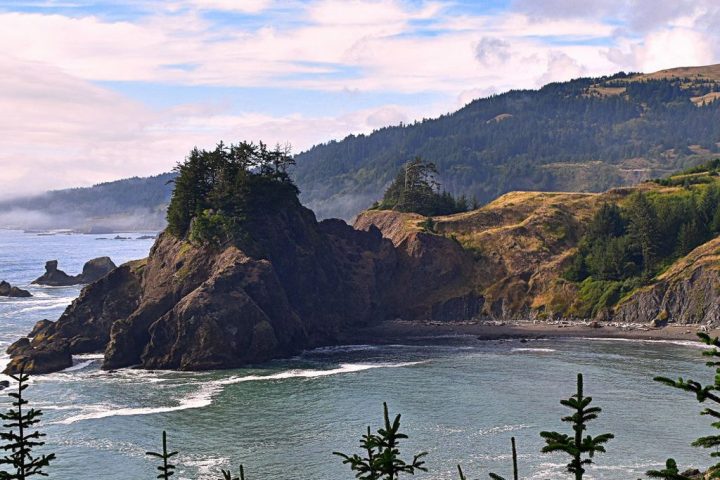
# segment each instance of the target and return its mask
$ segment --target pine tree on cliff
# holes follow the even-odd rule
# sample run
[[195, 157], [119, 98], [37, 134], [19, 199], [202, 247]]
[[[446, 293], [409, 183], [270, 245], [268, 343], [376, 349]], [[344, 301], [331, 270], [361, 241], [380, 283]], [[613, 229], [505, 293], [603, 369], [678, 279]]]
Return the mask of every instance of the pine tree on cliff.
[[[704, 333], [698, 333], [699, 340], [713, 348], [702, 352], [703, 356], [711, 357], [710, 361], [706, 362], [706, 366], [714, 368], [715, 372], [713, 383], [706, 385], [694, 380], [680, 378], [676, 381], [666, 377], [655, 377], [655, 381], [693, 394], [700, 404], [709, 401], [715, 404], [720, 404], [720, 396], [716, 392], [720, 391], [720, 341], [718, 337], [712, 338]], [[720, 458], [720, 435], [711, 435], [701, 437], [695, 440], [691, 445], [714, 450], [709, 454], [713, 458]], [[714, 421], [710, 424], [716, 429], [720, 429], [720, 409], [707, 407], [701, 411], [701, 415], [711, 416]], [[710, 478], [720, 478], [720, 463], [716, 463], [708, 469], [711, 473]]]
[[288, 199], [296, 199], [299, 192], [286, 171], [294, 164], [289, 147], [277, 147], [271, 151], [262, 141], [258, 144], [243, 142], [227, 146], [221, 142], [212, 150], [193, 149], [185, 160], [177, 164], [174, 170], [177, 174], [175, 185], [167, 212], [168, 228], [169, 232], [179, 238], [183, 238], [189, 233], [195, 233], [194, 238], [203, 242], [220, 242], [237, 239], [242, 233], [242, 224], [254, 214], [266, 212], [285, 205]]
[[632, 241], [638, 248], [642, 257], [643, 275], [645, 279], [651, 278], [654, 273], [658, 256], [658, 251], [660, 247], [660, 237], [658, 229], [658, 220], [657, 213], [653, 205], [645, 194], [639, 192], [632, 195], [628, 202], [627, 210], [629, 219], [628, 232]]
[[[584, 432], [587, 428], [587, 422], [596, 419], [602, 408], [590, 406], [593, 397], [585, 397], [583, 389], [583, 378], [581, 373], [577, 375], [577, 391], [571, 398], [559, 402], [564, 406], [573, 410], [574, 414], [562, 418], [562, 421], [571, 423], [574, 433], [570, 435], [557, 432], [541, 432], [541, 436], [546, 440], [546, 446], [542, 448], [543, 453], [563, 452], [569, 455], [571, 459], [567, 466], [567, 470], [574, 475], [576, 480], [582, 480], [585, 466], [593, 463], [592, 459], [596, 453], [606, 452], [604, 445], [615, 436], [609, 433], [593, 437], [589, 435], [583, 436]], [[583, 458], [585, 454], [589, 458]]]
[[400, 440], [408, 438], [406, 434], [400, 433], [400, 413], [395, 417], [394, 421], [390, 421], [387, 404], [383, 402], [384, 412], [384, 427], [379, 429], [376, 434], [371, 433], [370, 427], [367, 428], [367, 434], [361, 437], [361, 448], [366, 456], [362, 457], [357, 454], [349, 455], [338, 452], [332, 452], [343, 458], [343, 464], [348, 464], [359, 480], [396, 480], [401, 473], [413, 475], [418, 471], [427, 471], [422, 460], [426, 452], [416, 454], [409, 463], [401, 459], [399, 447]]
[[24, 480], [36, 475], [47, 476], [43, 469], [49, 466], [50, 462], [56, 458], [54, 454], [34, 456], [32, 450], [45, 444], [39, 438], [46, 436], [38, 431], [30, 432], [39, 423], [42, 412], [33, 408], [25, 409], [28, 402], [23, 396], [23, 392], [28, 388], [27, 381], [29, 377], [22, 368], [17, 375], [10, 375], [11, 378], [17, 382], [17, 391], [7, 394], [13, 399], [12, 407], [4, 413], [0, 413], [0, 419], [4, 422], [3, 427], [10, 430], [0, 433], [0, 438], [3, 442], [2, 448], [7, 454], [0, 460], [0, 464], [10, 466], [10, 472], [4, 470], [0, 471], [0, 480]]
[[179, 453], [177, 452], [168, 452], [167, 443], [167, 436], [165, 431], [162, 432], [162, 452], [146, 452], [146, 455], [158, 458], [163, 462], [157, 468], [160, 472], [156, 478], [163, 480], [168, 480], [174, 475], [176, 466], [168, 461]]

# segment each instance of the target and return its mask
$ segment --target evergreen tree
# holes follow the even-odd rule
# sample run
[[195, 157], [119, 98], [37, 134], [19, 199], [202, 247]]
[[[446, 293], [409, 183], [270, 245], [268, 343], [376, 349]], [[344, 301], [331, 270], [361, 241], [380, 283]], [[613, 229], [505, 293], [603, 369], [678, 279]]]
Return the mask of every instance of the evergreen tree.
[[[589, 435], [583, 437], [584, 432], [587, 428], [587, 422], [596, 419], [602, 408], [597, 407], [589, 407], [593, 398], [584, 396], [582, 374], [577, 375], [577, 392], [568, 399], [559, 402], [574, 411], [572, 415], [562, 418], [562, 421], [571, 423], [574, 431], [573, 436], [556, 432], [541, 432], [541, 436], [546, 440], [546, 446], [542, 448], [542, 453], [564, 452], [573, 458], [567, 465], [567, 470], [574, 475], [576, 480], [582, 480], [585, 471], [584, 466], [594, 463], [592, 459], [596, 453], [606, 452], [604, 445], [615, 436], [608, 433], [593, 437]], [[589, 458], [582, 458], [586, 453]]]
[[376, 207], [382, 209], [393, 209], [398, 211], [418, 213], [427, 216], [452, 214], [468, 210], [468, 201], [464, 195], [456, 198], [446, 191], [439, 193], [440, 185], [436, 178], [438, 173], [435, 164], [423, 161], [419, 156], [405, 164], [385, 192], [383, 199]]
[[168, 462], [170, 459], [178, 454], [178, 452], [168, 452], [166, 431], [163, 431], [162, 436], [162, 453], [152, 452], [146, 452], [146, 455], [158, 458], [162, 460], [162, 464], [156, 468], [160, 471], [156, 478], [163, 480], [169, 480], [175, 473], [176, 466]]
[[294, 163], [288, 147], [269, 150], [264, 143], [255, 144], [244, 142], [227, 146], [221, 142], [214, 150], [203, 150], [193, 149], [188, 157], [174, 168], [177, 175], [173, 192], [167, 212], [168, 230], [177, 237], [184, 238], [187, 234], [193, 242], [205, 244], [222, 244], [229, 241], [244, 239], [243, 224], [253, 218], [280, 208], [289, 202], [297, 201], [298, 189], [292, 182], [287, 171]]
[[[702, 352], [703, 356], [711, 357], [710, 361], [706, 362], [707, 366], [715, 369], [714, 381], [712, 384], [704, 385], [697, 381], [690, 379], [686, 380], [682, 378], [675, 380], [665, 377], [655, 377], [655, 381], [693, 394], [700, 404], [709, 401], [720, 405], [720, 395], [714, 392], [720, 391], [720, 349], [720, 338], [712, 338], [707, 334], [701, 332], [697, 334], [701, 342], [713, 348]], [[715, 450], [710, 453], [711, 458], [720, 458], [720, 435], [710, 435], [698, 438], [691, 445], [704, 448]], [[714, 420], [711, 424], [715, 429], [720, 429], [720, 410], [708, 407], [701, 411], [701, 415], [711, 416]], [[710, 478], [720, 478], [720, 463], [716, 463], [709, 469], [711, 473]]]
[[361, 448], [366, 456], [362, 457], [357, 454], [349, 455], [338, 452], [332, 452], [344, 459], [343, 463], [348, 464], [359, 480], [396, 480], [402, 472], [413, 475], [418, 471], [427, 471], [422, 458], [428, 453], [424, 452], [415, 455], [409, 463], [400, 458], [399, 441], [408, 438], [406, 434], [400, 433], [400, 415], [399, 413], [391, 423], [389, 415], [387, 404], [383, 402], [384, 414], [384, 427], [380, 428], [375, 435], [368, 426], [367, 433], [361, 437]]
[[[514, 436], [511, 439], [512, 456], [513, 468], [513, 480], [518, 480], [518, 475], [517, 456], [516, 445]], [[490, 473], [489, 475], [491, 479], [496, 480], [505, 480], [505, 478], [498, 475], [494, 473]]]
[[658, 478], [668, 480], [691, 480], [690, 478], [683, 475], [679, 472], [677, 465], [674, 459], [670, 458], [671, 459], [667, 459], [665, 469], [661, 470], [651, 470], [645, 473], [649, 478]]
[[245, 480], [244, 472], [244, 468], [242, 464], [240, 466], [240, 476], [238, 477], [233, 477], [231, 471], [229, 470], [221, 470], [223, 477], [223, 478], [219, 480]]
[[32, 428], [39, 423], [42, 412], [33, 408], [27, 410], [23, 409], [29, 403], [23, 396], [23, 392], [28, 388], [27, 381], [29, 377], [22, 368], [17, 375], [10, 375], [11, 378], [17, 382], [17, 391], [8, 394], [13, 400], [10, 408], [4, 413], [0, 413], [0, 419], [4, 422], [3, 427], [10, 430], [0, 433], [0, 438], [3, 442], [2, 448], [6, 453], [0, 461], [0, 465], [8, 465], [10, 471], [0, 470], [0, 480], [24, 480], [34, 476], [47, 476], [43, 469], [49, 466], [50, 462], [56, 458], [54, 454], [35, 456], [32, 450], [45, 444], [39, 439], [46, 435], [37, 431], [31, 432]]
[[642, 259], [643, 276], [648, 279], [653, 276], [656, 265], [660, 237], [657, 228], [658, 220], [655, 208], [646, 195], [641, 192], [637, 192], [630, 197], [627, 208], [629, 223], [628, 229], [631, 239], [638, 247], [640, 251]]

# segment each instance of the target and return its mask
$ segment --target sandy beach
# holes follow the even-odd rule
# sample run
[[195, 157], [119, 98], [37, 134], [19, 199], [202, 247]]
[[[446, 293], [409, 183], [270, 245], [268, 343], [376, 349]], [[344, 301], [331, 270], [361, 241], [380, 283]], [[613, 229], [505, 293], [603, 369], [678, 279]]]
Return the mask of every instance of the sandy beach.
[[720, 336], [720, 329], [704, 330], [698, 325], [670, 325], [659, 328], [638, 324], [557, 321], [553, 322], [525, 321], [481, 321], [459, 322], [414, 322], [399, 320], [388, 321], [354, 332], [343, 339], [347, 343], [362, 343], [379, 344], [400, 342], [411, 338], [456, 335], [474, 335], [480, 340], [493, 340], [511, 338], [541, 338], [564, 337], [619, 338], [646, 340], [676, 340], [693, 341], [697, 340], [697, 332], [704, 331], [712, 336]]

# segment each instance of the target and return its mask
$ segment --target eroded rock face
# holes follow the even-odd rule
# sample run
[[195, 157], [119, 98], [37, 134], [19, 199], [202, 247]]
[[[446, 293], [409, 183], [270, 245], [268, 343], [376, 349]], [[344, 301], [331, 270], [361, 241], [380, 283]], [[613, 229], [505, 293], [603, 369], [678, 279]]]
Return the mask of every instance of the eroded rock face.
[[28, 291], [11, 285], [5, 281], [0, 281], [0, 296], [12, 297], [21, 298], [32, 297], [32, 294]]
[[634, 322], [645, 322], [695, 324], [720, 324], [720, 237], [698, 247], [660, 276], [657, 282], [640, 290], [616, 307], [614, 318], [619, 321]]
[[21, 339], [9, 347], [8, 351], [12, 359], [5, 372], [17, 372], [21, 365], [25, 364], [27, 373], [47, 373], [72, 366], [71, 354], [103, 352], [109, 340], [110, 328], [114, 322], [131, 314], [140, 302], [142, 262], [131, 262], [116, 269], [98, 281], [84, 288], [80, 295], [65, 311], [57, 321], [42, 320], [37, 323], [27, 338]]
[[58, 268], [58, 260], [53, 260], [46, 262], [45, 269], [45, 273], [40, 277], [35, 280], [31, 283], [49, 286], [69, 286], [83, 284], [88, 284], [100, 279], [114, 269], [116, 266], [109, 257], [101, 257], [90, 260], [84, 264], [82, 273], [75, 276], [70, 276]]
[[45, 263], [45, 273], [31, 283], [35, 284], [51, 286], [67, 286], [79, 284], [79, 280], [74, 276], [67, 275], [64, 271], [58, 269], [58, 260], [52, 260]]
[[305, 348], [331, 343], [340, 332], [383, 318], [386, 304], [384, 300], [397, 265], [396, 250], [376, 229], [369, 232], [358, 231], [339, 220], [317, 223], [313, 213], [297, 204], [264, 216], [246, 227], [258, 241], [220, 247], [196, 246], [166, 233], [159, 237], [146, 260], [123, 265], [87, 287], [57, 322], [42, 321], [34, 328], [32, 339], [23, 339], [12, 346], [13, 360], [9, 372], [24, 362], [37, 372], [52, 370], [53, 362], [40, 365], [53, 352], [81, 353], [104, 351], [104, 367], [111, 369], [132, 366], [154, 369], [200, 370], [233, 367], [293, 354]]

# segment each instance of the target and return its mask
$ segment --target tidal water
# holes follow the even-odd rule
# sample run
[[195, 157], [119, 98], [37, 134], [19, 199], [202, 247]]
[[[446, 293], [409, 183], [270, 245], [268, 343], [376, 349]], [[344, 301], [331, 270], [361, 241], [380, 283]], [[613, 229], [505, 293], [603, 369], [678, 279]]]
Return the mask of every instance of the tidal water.
[[[144, 453], [159, 448], [162, 430], [167, 430], [171, 448], [179, 451], [177, 479], [207, 480], [220, 478], [219, 469], [244, 464], [248, 479], [350, 479], [354, 477], [332, 452], [354, 452], [367, 425], [380, 427], [383, 401], [387, 401], [392, 413], [402, 413], [402, 429], [410, 436], [401, 449], [409, 455], [426, 450], [429, 473], [415, 476], [419, 479], [456, 479], [456, 464], [461, 463], [469, 478], [487, 478], [488, 471], [510, 476], [510, 437], [516, 436], [522, 479], [567, 479], [562, 455], [542, 455], [540, 431], [552, 429], [570, 432], [559, 418], [568, 413], [558, 402], [573, 393], [576, 373], [585, 373], [586, 390], [605, 411], [590, 425], [590, 434], [613, 432], [616, 436], [586, 478], [634, 480], [672, 455], [682, 467], [710, 465], [708, 452], [688, 446], [693, 439], [710, 431], [697, 403], [687, 395], [652, 382], [653, 375], [680, 376], [712, 381], [711, 371], [703, 366], [700, 347], [694, 343], [578, 339], [519, 341], [480, 341], [471, 336], [454, 337], [412, 338], [400, 345], [381, 346], [359, 345], [311, 350], [297, 357], [246, 369], [200, 373], [128, 370], [108, 372], [99, 369], [100, 355], [77, 356], [74, 366], [62, 372], [33, 378], [28, 397], [44, 414], [41, 429], [47, 433], [47, 448], [58, 455], [49, 471], [51, 480], [138, 480], [155, 478], [154, 464]], [[98, 240], [115, 235], [65, 235], [43, 236], [0, 230], [0, 278], [32, 291], [33, 299], [0, 299], [0, 349], [28, 332], [38, 319], [56, 319], [81, 290], [77, 287], [61, 288], [31, 286], [30, 282], [42, 273], [45, 261], [56, 258], [67, 273], [78, 273], [87, 259], [108, 254], [117, 263], [146, 256], [153, 240]], [[1, 393], [0, 407], [6, 407], [9, 398]]]

